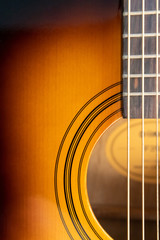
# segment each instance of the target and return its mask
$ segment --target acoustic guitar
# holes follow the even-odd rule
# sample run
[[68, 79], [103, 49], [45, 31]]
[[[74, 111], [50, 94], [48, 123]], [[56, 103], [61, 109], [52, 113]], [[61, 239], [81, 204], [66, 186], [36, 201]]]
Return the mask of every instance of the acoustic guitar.
[[106, 145], [106, 155], [110, 165], [126, 180], [127, 218], [127, 230], [124, 239], [131, 240], [131, 194], [130, 189], [132, 180], [140, 183], [142, 188], [142, 240], [146, 239], [145, 212], [145, 187], [147, 183], [156, 190], [156, 234], [155, 239], [159, 240], [159, 119], [159, 12], [160, 6], [159, 1], [139, 0], [125, 0], [121, 7], [116, 9], [116, 14], [104, 22], [93, 24], [84, 24], [77, 26], [66, 26], [53, 29], [33, 30], [1, 31], [1, 59], [2, 119], [1, 141], [2, 149], [2, 172], [1, 176], [2, 190], [1, 231], [2, 239], [9, 240], [19, 239], [30, 240], [60, 240], [64, 239], [79, 240], [108, 240], [112, 238], [100, 224], [92, 209], [87, 186], [87, 179], [88, 165], [94, 151], [104, 132], [107, 136]]

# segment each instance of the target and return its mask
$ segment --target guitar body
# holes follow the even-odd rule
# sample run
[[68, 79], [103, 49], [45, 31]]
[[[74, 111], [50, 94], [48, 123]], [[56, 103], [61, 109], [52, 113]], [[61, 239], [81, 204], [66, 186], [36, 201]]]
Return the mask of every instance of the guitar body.
[[52, 239], [56, 240], [69, 239], [111, 239], [97, 221], [92, 211], [89, 201], [86, 187], [87, 169], [92, 149], [103, 132], [121, 116], [121, 19], [119, 15], [102, 23], [90, 25], [57, 28], [57, 30], [2, 32], [1, 65], [2, 110], [3, 116], [1, 127], [2, 137], [1, 141], [2, 147], [2, 175], [1, 179], [3, 196], [2, 203], [2, 238], [6, 240], [20, 239], [35, 240], [41, 240]]

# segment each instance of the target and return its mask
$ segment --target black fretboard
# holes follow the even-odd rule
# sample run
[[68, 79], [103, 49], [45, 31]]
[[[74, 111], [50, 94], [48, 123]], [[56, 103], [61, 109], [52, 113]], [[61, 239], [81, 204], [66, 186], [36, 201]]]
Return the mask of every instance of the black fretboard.
[[[123, 115], [125, 119], [128, 114], [128, 99], [129, 97], [130, 118], [142, 118], [142, 108], [144, 108], [144, 118], [156, 118], [157, 114], [160, 118], [160, 74], [160, 0], [158, 6], [155, 0], [145, 0], [143, 5], [143, 0], [130, 0], [130, 11], [128, 12], [128, 0], [124, 0], [123, 21]], [[156, 104], [158, 104], [159, 113], [157, 113]], [[128, 80], [130, 88], [128, 92]], [[129, 69], [129, 74], [128, 71], [128, 64], [130, 64]], [[130, 21], [130, 27], [127, 27]]]

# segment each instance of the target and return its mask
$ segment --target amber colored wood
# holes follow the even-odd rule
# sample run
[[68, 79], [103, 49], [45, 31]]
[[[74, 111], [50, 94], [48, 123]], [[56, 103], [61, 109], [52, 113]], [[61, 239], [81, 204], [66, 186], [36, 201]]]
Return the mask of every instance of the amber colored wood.
[[[85, 118], [94, 108], [113, 95], [116, 101], [113, 105], [112, 99], [107, 101], [112, 105], [95, 118], [86, 131], [78, 146], [72, 168], [71, 188], [73, 195], [73, 202], [82, 226], [77, 226], [84, 239], [111, 239], [101, 227], [95, 218], [89, 204], [86, 186], [86, 174], [90, 153], [94, 144], [105, 129], [121, 115], [121, 94], [117, 95], [121, 90], [121, 85], [116, 83], [121, 82], [121, 18], [117, 17], [102, 24], [61, 28], [52, 30], [17, 32], [10, 33], [6, 32], [2, 33], [1, 42], [1, 58], [0, 73], [2, 82], [1, 86], [2, 112], [1, 134], [2, 154], [2, 175], [1, 180], [3, 192], [2, 227], [2, 239], [7, 240], [23, 239], [28, 240], [43, 240], [52, 239], [56, 240], [81, 239], [69, 215], [64, 196], [63, 182], [66, 153], [76, 131]], [[64, 144], [58, 166], [57, 179], [60, 207], [57, 207], [54, 185], [55, 162], [60, 144], [67, 128], [78, 111], [91, 99], [97, 94], [113, 84], [118, 84], [99, 96], [86, 107], [73, 126]], [[87, 149], [81, 170], [80, 186], [77, 185], [78, 167], [83, 148], [98, 124], [102, 124], [95, 134]], [[86, 212], [92, 226], [96, 229], [97, 236], [87, 222], [80, 204], [78, 192], [78, 186], [82, 192], [82, 199]], [[104, 122], [105, 118], [116, 111], [118, 112]], [[59, 210], [61, 210], [66, 227], [62, 221]], [[83, 233], [83, 228], [88, 237]]]

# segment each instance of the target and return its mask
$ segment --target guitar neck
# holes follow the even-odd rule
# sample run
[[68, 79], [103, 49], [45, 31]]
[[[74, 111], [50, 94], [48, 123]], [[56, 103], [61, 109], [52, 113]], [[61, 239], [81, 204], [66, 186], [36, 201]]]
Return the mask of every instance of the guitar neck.
[[[143, 115], [145, 119], [146, 118], [156, 118], [158, 113], [157, 114], [156, 105], [159, 101], [160, 85], [158, 83], [160, 79], [159, 66], [159, 56], [160, 52], [158, 47], [160, 43], [160, 39], [159, 35], [160, 29], [160, 17], [159, 13], [160, 5], [157, 0], [145, 0], [143, 5], [143, 0], [130, 0], [130, 4], [128, 0], [124, 0], [123, 23], [123, 115], [125, 119], [128, 115], [128, 107], [130, 114], [130, 118], [142, 118]], [[143, 112], [143, 108], [144, 110], [144, 115]], [[159, 113], [158, 117], [160, 117]]]

